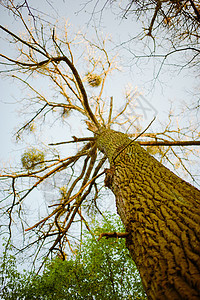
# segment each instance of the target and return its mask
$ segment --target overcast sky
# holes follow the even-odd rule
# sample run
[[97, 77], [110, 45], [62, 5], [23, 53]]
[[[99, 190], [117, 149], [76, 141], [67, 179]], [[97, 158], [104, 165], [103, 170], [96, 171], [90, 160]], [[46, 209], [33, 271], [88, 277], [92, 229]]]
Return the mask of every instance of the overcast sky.
[[[127, 45], [120, 53], [122, 64], [122, 71], [113, 76], [112, 80], [107, 88], [106, 92], [108, 96], [113, 96], [118, 105], [123, 105], [125, 86], [129, 84], [136, 88], [137, 85], [139, 91], [143, 93], [147, 106], [151, 107], [148, 118], [144, 118], [144, 129], [152, 117], [156, 110], [157, 119], [154, 123], [154, 130], [158, 125], [158, 120], [162, 121], [166, 120], [172, 101], [174, 106], [180, 109], [182, 105], [180, 101], [187, 101], [189, 91], [191, 91], [194, 85], [194, 77], [190, 76], [188, 71], [182, 71], [180, 74], [171, 72], [167, 68], [163, 68], [158, 81], [152, 86], [152, 81], [154, 73], [153, 66], [150, 62], [143, 66], [131, 64], [131, 55]], [[72, 32], [80, 29], [84, 32], [88, 32], [91, 37], [94, 35], [94, 28], [95, 26], [105, 34], [110, 35], [113, 41], [113, 48], [117, 49], [116, 46], [125, 41], [131, 36], [137, 35], [141, 30], [141, 24], [137, 23], [131, 19], [123, 20], [108, 8], [102, 14], [91, 15], [94, 4], [85, 7], [84, 2], [80, 0], [50, 1], [33, 0], [35, 1], [29, 1], [32, 12], [41, 11], [40, 15], [42, 19], [48, 20], [53, 24], [57, 23], [61, 27], [67, 19], [72, 25]], [[14, 135], [20, 122], [20, 116], [16, 111], [19, 107], [18, 101], [24, 97], [23, 91], [16, 82], [1, 77], [0, 86], [1, 91], [0, 102], [0, 113], [1, 141], [0, 158], [2, 162], [8, 161], [12, 157], [21, 152], [23, 145], [14, 143]], [[21, 30], [18, 22], [14, 21], [12, 15], [6, 13], [2, 6], [0, 6], [0, 19], [2, 24], [17, 33]], [[4, 42], [0, 39], [0, 48], [3, 54], [12, 53], [12, 49], [5, 48]], [[138, 45], [137, 52], [142, 51], [141, 45]]]

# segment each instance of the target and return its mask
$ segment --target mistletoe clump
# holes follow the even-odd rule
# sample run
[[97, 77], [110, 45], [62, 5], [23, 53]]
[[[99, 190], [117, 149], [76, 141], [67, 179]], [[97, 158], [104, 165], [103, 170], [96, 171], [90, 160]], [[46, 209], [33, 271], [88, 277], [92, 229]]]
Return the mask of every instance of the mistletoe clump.
[[25, 168], [27, 170], [32, 170], [36, 168], [38, 166], [44, 163], [44, 152], [40, 151], [35, 148], [31, 148], [24, 152], [24, 153], [21, 158], [21, 162], [24, 169]]
[[93, 73], [93, 74], [88, 73], [87, 76], [87, 81], [89, 85], [93, 87], [97, 87], [101, 84], [102, 80], [101, 76], [97, 74]]

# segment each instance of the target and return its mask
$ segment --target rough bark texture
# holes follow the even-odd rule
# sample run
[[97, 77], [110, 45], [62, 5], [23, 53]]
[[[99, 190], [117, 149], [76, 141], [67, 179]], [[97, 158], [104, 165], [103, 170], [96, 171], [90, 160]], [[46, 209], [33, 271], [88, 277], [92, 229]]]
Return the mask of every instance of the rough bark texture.
[[107, 171], [105, 183], [112, 190], [116, 197], [116, 203], [118, 212], [124, 224], [126, 229], [130, 234], [127, 240], [127, 247], [140, 272], [144, 287], [147, 293], [148, 299], [168, 299], [172, 300], [181, 299], [195, 300], [200, 299], [200, 191], [188, 183], [181, 179], [151, 156], [139, 145], [135, 142], [130, 144], [130, 139], [124, 134], [108, 129], [102, 132], [98, 135], [97, 140], [98, 148], [107, 155], [110, 163], [110, 169]]

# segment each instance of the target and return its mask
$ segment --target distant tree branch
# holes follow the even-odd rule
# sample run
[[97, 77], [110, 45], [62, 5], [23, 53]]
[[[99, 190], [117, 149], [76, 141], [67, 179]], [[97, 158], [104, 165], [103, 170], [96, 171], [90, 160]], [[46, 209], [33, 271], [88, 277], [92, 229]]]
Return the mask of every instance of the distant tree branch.
[[[200, 145], [200, 141], [190, 140], [192, 141], [137, 141], [138, 144], [145, 146], [196, 146]], [[51, 143], [48, 145], [52, 146], [65, 144], [72, 143], [88, 141], [92, 141], [96, 138], [91, 137], [85, 138], [78, 138], [74, 136], [73, 135], [74, 140], [70, 141], [66, 141], [55, 143]]]
[[161, 1], [159, 0], [157, 2], [157, 4], [155, 8], [154, 14], [152, 18], [151, 23], [149, 27], [147, 35], [151, 36], [152, 38], [152, 31], [154, 23], [156, 19], [158, 13], [161, 7]]
[[200, 21], [200, 13], [197, 7], [194, 3], [194, 1], [190, 0], [189, 1], [191, 4], [192, 8], [193, 8], [196, 15], [196, 18], [199, 23]]
[[76, 136], [72, 136], [73, 138], [73, 140], [71, 141], [67, 141], [55, 143], [51, 143], [48, 145], [52, 146], [64, 144], [73, 143], [80, 142], [89, 141], [93, 141], [94, 139], [94, 137], [77, 138]]
[[41, 67], [50, 63], [51, 62], [59, 63], [59, 62], [63, 61], [68, 65], [72, 72], [75, 78], [82, 96], [83, 104], [84, 107], [87, 114], [90, 119], [95, 125], [98, 128], [100, 128], [100, 125], [93, 113], [88, 102], [87, 94], [83, 85], [83, 83], [81, 79], [77, 70], [72, 62], [65, 56], [54, 57], [50, 57], [47, 53], [43, 52], [29, 43], [25, 41], [4, 27], [0, 25], [0, 28], [13, 37], [30, 48], [43, 55], [44, 56], [48, 57], [48, 59], [37, 63], [27, 63], [21, 62], [17, 60], [12, 59], [2, 54], [0, 54], [0, 56], [9, 61], [14, 63], [15, 64], [23, 66], [27, 66], [28, 68], [37, 67], [35, 68]]
[[20, 42], [25, 45], [34, 50], [42, 55], [46, 57], [48, 57], [47, 53], [42, 51], [39, 49], [33, 46], [32, 44], [25, 41], [15, 34], [6, 28], [1, 25], [0, 24], [0, 29], [1, 29], [7, 33], [11, 36], [13, 37]]
[[123, 233], [117, 232], [109, 232], [105, 233], [101, 233], [98, 239], [97, 240], [98, 242], [101, 238], [106, 237], [106, 239], [111, 238], [127, 238], [129, 234], [128, 232], [123, 232], [125, 233], [121, 232]]
[[38, 110], [38, 111], [35, 115], [35, 116], [30, 119], [32, 120], [30, 120], [16, 132], [16, 135], [19, 136], [20, 131], [24, 130], [26, 127], [30, 125], [41, 112], [45, 109], [48, 104], [46, 103], [42, 108]]
[[161, 142], [157, 141], [137, 141], [140, 145], [147, 146], [198, 146], [200, 145], [200, 141], [159, 141]]

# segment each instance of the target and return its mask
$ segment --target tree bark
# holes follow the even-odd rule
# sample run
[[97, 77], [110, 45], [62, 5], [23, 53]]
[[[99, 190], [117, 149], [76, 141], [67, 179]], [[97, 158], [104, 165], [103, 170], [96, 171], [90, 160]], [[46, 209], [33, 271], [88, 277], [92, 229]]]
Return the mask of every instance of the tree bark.
[[200, 191], [177, 176], [145, 151], [137, 142], [132, 142], [125, 134], [108, 129], [106, 129], [97, 134], [97, 144], [99, 149], [108, 156], [110, 167], [106, 172], [105, 184], [115, 193], [117, 210], [128, 233], [130, 233], [126, 240], [126, 244], [142, 278], [143, 285], [149, 299], [192, 300], [200, 300]]

